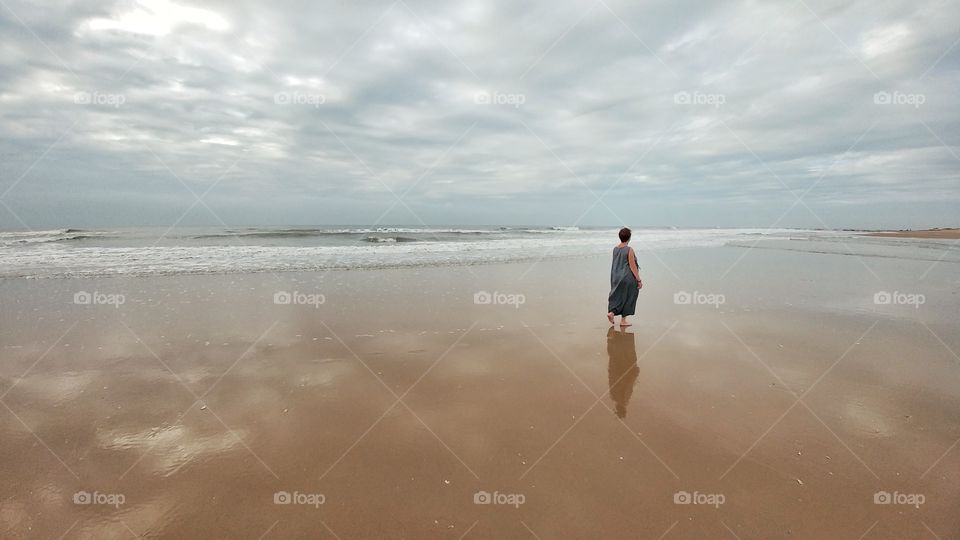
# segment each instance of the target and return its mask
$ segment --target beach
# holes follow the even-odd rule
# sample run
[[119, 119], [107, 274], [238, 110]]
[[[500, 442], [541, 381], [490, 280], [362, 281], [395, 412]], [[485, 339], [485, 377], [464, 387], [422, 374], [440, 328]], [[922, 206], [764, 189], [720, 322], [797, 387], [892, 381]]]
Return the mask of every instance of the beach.
[[0, 540], [276, 540], [960, 539], [960, 121], [960, 9], [943, 1], [551, 2], [430, 1], [296, 2], [165, 0], [0, 1], [0, 157]]
[[[953, 538], [960, 536], [960, 419], [960, 333], [956, 324], [960, 296], [955, 255], [943, 246], [910, 243], [910, 239], [808, 237], [795, 233], [758, 242], [751, 236], [677, 248], [635, 241], [644, 283], [631, 329], [611, 329], [604, 317], [612, 242], [559, 258], [544, 249], [523, 260], [374, 267], [366, 263], [315, 269], [181, 273], [145, 272], [140, 252], [123, 272], [91, 271], [86, 252], [70, 247], [58, 252], [73, 266], [20, 265], [11, 254], [0, 287], [1, 304], [0, 529], [4, 538], [225, 538]], [[397, 253], [414, 253], [404, 242], [389, 242]]]
[[885, 237], [908, 238], [930, 238], [953, 239], [960, 239], [960, 229], [954, 228], [941, 228], [939, 229], [913, 230], [889, 231], [880, 231], [869, 233], [870, 236]]

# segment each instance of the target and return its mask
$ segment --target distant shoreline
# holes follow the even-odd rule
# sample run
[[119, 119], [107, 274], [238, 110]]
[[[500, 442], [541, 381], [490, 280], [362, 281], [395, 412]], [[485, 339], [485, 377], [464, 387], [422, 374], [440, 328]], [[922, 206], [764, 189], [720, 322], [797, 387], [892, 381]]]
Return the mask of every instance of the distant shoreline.
[[914, 230], [880, 231], [867, 233], [866, 236], [885, 237], [914, 238], [960, 239], [960, 228], [932, 228], [934, 229]]

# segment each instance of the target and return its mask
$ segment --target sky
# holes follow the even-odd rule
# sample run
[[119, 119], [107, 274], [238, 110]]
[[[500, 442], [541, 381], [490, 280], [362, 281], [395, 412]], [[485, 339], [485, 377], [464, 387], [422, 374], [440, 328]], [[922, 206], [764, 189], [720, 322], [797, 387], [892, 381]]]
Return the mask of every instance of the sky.
[[204, 225], [421, 224], [733, 227], [912, 228], [958, 225], [960, 202], [960, 8], [955, 1], [889, 1], [777, 0], [711, 2], [682, 0], [422, 1], [145, 0], [47, 1], [0, 0], [0, 228]]

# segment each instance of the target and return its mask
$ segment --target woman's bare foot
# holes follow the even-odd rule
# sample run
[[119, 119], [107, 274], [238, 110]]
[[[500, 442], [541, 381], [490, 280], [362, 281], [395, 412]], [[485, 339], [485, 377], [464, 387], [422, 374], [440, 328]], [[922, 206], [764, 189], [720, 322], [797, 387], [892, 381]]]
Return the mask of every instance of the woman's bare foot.
[[615, 324], [614, 318], [615, 316], [612, 312], [608, 312], [607, 317], [611, 325], [614, 324]]
[[629, 322], [628, 322], [626, 317], [622, 317], [620, 322], [620, 326], [623, 327], [627, 327], [633, 325]]

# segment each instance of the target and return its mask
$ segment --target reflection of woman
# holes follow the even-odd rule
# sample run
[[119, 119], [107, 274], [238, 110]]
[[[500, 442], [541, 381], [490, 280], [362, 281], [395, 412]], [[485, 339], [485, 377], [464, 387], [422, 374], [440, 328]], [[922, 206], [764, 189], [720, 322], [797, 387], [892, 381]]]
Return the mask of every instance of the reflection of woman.
[[615, 413], [620, 419], [625, 417], [628, 403], [632, 394], [634, 384], [639, 374], [633, 333], [617, 332], [612, 326], [607, 332], [607, 349], [609, 360], [608, 369], [609, 393], [615, 404]]

